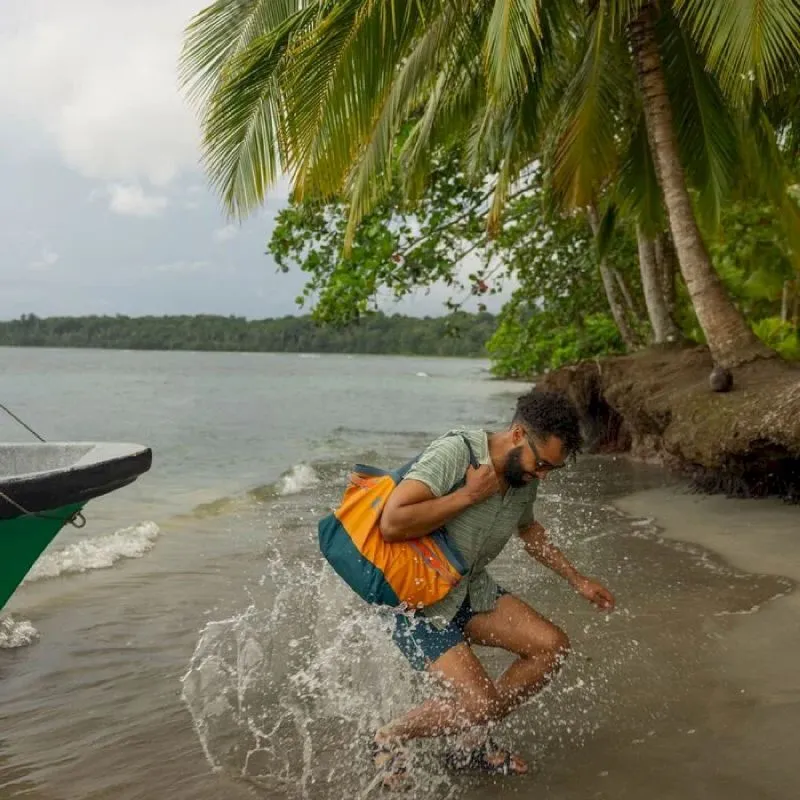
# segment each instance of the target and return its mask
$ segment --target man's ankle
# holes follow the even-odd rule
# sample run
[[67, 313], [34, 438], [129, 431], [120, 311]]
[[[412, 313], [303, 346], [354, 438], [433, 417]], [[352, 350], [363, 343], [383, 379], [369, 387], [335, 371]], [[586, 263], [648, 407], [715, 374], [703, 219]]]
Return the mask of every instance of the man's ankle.
[[381, 727], [375, 734], [374, 738], [375, 742], [381, 745], [398, 744], [402, 744], [402, 740], [398, 736], [391, 733], [391, 731]]

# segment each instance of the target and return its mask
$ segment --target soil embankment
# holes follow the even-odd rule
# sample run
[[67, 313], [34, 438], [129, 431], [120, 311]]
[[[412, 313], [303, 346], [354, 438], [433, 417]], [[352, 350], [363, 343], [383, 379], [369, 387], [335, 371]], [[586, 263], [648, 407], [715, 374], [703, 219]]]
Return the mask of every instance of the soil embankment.
[[677, 348], [655, 348], [630, 355], [592, 361], [554, 371], [536, 382], [541, 387], [565, 391], [583, 413], [589, 452], [625, 452], [638, 459], [659, 462], [690, 477], [696, 489], [741, 497], [773, 495], [800, 502], [800, 366], [776, 359], [756, 361], [733, 370], [733, 390], [721, 394], [710, 389], [709, 378], [713, 365], [706, 347]]

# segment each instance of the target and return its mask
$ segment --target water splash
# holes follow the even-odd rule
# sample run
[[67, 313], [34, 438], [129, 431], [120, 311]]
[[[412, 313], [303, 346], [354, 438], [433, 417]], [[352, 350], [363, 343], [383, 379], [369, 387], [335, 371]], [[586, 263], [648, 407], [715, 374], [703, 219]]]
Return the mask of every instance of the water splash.
[[14, 649], [29, 646], [39, 640], [39, 634], [35, 627], [27, 620], [23, 619], [17, 619], [11, 614], [0, 617], [0, 649]]
[[372, 777], [367, 746], [375, 729], [398, 712], [413, 694], [412, 678], [389, 638], [390, 617], [353, 601], [336, 576], [325, 569], [300, 562], [285, 563], [280, 553], [271, 553], [258, 596], [243, 613], [205, 625], [186, 674], [182, 677], [182, 697], [189, 710], [207, 758], [212, 767], [258, 783], [279, 784], [288, 796], [319, 797], [320, 786], [325, 785], [325, 797], [340, 797], [350, 794]]
[[[327, 567], [291, 559], [274, 550], [268, 556], [267, 571], [245, 611], [205, 625], [182, 681], [182, 696], [211, 768], [267, 788], [283, 797], [321, 799], [360, 796], [376, 775], [367, 750], [376, 729], [433, 694], [434, 688], [427, 674], [412, 671], [390, 640], [391, 615], [360, 603]], [[606, 720], [614, 702], [608, 676], [623, 668], [624, 663], [641, 655], [638, 645], [616, 640], [613, 655], [599, 670], [579, 652], [553, 686], [496, 728], [498, 735], [528, 753], [579, 747]], [[410, 797], [440, 798], [457, 796], [474, 781], [474, 776], [454, 776], [445, 770], [442, 754], [453, 741], [444, 739], [413, 743]], [[498, 675], [512, 659], [486, 651], [481, 653], [492, 674]], [[607, 631], [607, 625], [599, 620], [585, 627], [585, 635], [595, 641]]]
[[282, 476], [276, 487], [276, 493], [280, 496], [292, 495], [301, 493], [317, 486], [321, 480], [320, 476], [314, 468], [307, 464], [299, 464], [294, 466], [291, 470]]

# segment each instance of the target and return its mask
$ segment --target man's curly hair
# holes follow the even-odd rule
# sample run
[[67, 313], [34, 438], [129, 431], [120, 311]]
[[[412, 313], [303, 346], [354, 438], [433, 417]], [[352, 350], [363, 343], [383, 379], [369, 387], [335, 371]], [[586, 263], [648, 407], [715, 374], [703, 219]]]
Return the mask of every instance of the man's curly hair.
[[523, 424], [538, 440], [546, 441], [553, 435], [561, 441], [568, 456], [573, 456], [580, 452], [583, 442], [579, 415], [575, 406], [563, 393], [534, 389], [518, 398], [513, 423]]

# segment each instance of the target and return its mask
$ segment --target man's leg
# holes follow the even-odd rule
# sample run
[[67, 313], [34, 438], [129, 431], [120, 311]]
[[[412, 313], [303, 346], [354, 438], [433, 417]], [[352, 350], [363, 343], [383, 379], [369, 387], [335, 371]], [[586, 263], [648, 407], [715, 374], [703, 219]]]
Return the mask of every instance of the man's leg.
[[[428, 666], [429, 672], [441, 679], [450, 691], [450, 696], [430, 700], [378, 731], [375, 740], [379, 744], [465, 732], [504, 717], [513, 709], [544, 687], [562, 664], [569, 650], [569, 640], [564, 632], [534, 611], [530, 606], [512, 595], [504, 594], [498, 600], [494, 610], [476, 614], [467, 622], [464, 631], [469, 643], [505, 649], [520, 656], [494, 684], [467, 642], [460, 642], [446, 651]], [[512, 756], [511, 767], [512, 772], [524, 772], [528, 768], [519, 756]], [[504, 753], [489, 757], [499, 763], [506, 757]]]
[[[389, 770], [384, 784], [391, 789], [401, 784], [405, 770], [405, 756], [397, 757], [396, 746], [414, 738], [424, 738], [464, 732], [485, 724], [499, 715], [500, 705], [499, 696], [492, 681], [467, 643], [462, 641], [448, 650], [428, 666], [428, 671], [440, 679], [448, 691], [448, 696], [430, 700], [379, 730], [375, 738], [375, 746], [386, 755], [375, 762]], [[511, 774], [521, 774], [527, 771], [527, 766], [521, 757], [501, 752], [487, 753], [485, 757], [487, 763], [500, 768], [505, 762]], [[485, 731], [476, 741], [476, 745], [486, 740]]]
[[409, 739], [452, 734], [504, 717], [515, 707], [544, 687], [563, 662], [569, 650], [569, 641], [566, 634], [519, 599], [509, 594], [503, 594], [498, 600], [494, 611], [475, 614], [465, 625], [465, 634], [469, 643], [505, 649], [520, 656], [494, 684], [467, 642], [462, 642], [450, 648], [428, 666], [429, 672], [441, 679], [450, 691], [449, 697], [430, 700], [380, 730], [379, 737], [405, 741]]
[[513, 595], [505, 594], [498, 598], [495, 610], [474, 615], [466, 625], [465, 633], [470, 643], [492, 647], [499, 647], [519, 655], [495, 684], [496, 697], [495, 704], [497, 718], [506, 716], [509, 712], [542, 689], [555, 674], [563, 663], [569, 651], [569, 639], [563, 631], [540, 615], [527, 604]]
[[499, 696], [491, 679], [467, 643], [461, 642], [448, 650], [427, 667], [428, 671], [441, 680], [448, 692], [448, 696], [430, 700], [381, 729], [378, 734], [379, 738], [389, 738], [399, 741], [457, 733], [488, 721], [494, 717], [499, 707]]

